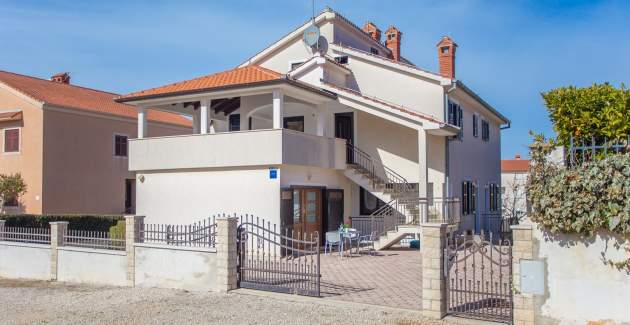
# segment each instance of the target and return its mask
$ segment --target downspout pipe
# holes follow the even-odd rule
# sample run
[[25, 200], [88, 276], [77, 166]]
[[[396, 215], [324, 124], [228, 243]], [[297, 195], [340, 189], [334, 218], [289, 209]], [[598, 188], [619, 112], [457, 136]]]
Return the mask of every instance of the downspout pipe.
[[[451, 197], [450, 184], [450, 180], [449, 173], [450, 163], [449, 144], [451, 140], [451, 137], [446, 137], [445, 142], [445, 178], [444, 191], [443, 196], [447, 197]], [[445, 91], [444, 98], [444, 121], [448, 123], [448, 105], [449, 93], [453, 92], [457, 87], [457, 82], [451, 82], [451, 87]]]

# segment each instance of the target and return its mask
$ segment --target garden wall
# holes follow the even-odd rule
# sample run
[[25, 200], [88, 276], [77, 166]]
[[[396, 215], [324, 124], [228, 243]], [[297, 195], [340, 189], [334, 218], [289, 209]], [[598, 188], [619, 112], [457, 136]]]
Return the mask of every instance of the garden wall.
[[[534, 225], [532, 235], [534, 243], [534, 258], [545, 260], [545, 294], [536, 298], [536, 324], [586, 324], [590, 322], [609, 320], [612, 324], [630, 323], [629, 300], [630, 302], [630, 274], [624, 270], [619, 270], [607, 264], [606, 260], [620, 261], [630, 258], [630, 253], [626, 250], [630, 244], [629, 239], [601, 230], [589, 239], [570, 234], [551, 235]], [[622, 243], [620, 247], [614, 243]]]

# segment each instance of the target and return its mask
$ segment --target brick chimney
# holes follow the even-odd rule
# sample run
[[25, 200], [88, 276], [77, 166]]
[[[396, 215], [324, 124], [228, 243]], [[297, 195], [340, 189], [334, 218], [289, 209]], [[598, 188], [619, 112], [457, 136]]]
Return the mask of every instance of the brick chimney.
[[391, 58], [395, 61], [400, 61], [401, 55], [400, 50], [401, 52], [401, 43], [402, 33], [396, 27], [392, 26], [387, 29], [385, 33], [386, 37], [385, 43], [386, 47], [391, 50]]
[[453, 79], [455, 76], [455, 53], [457, 46], [450, 37], [444, 36], [437, 45], [438, 52], [439, 68], [440, 74], [445, 77]]
[[69, 73], [65, 72], [61, 73], [58, 73], [52, 76], [51, 76], [50, 80], [54, 82], [62, 83], [66, 84], [70, 84], [70, 77]]
[[369, 21], [367, 22], [366, 22], [363, 28], [363, 31], [369, 34], [371, 38], [380, 43], [381, 41], [381, 30], [373, 23]]

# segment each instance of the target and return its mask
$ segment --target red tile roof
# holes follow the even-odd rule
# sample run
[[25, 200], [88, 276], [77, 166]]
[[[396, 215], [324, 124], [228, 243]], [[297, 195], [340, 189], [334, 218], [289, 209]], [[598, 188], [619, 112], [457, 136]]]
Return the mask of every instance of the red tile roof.
[[[137, 118], [137, 112], [134, 106], [118, 103], [114, 101], [118, 94], [111, 93], [78, 86], [69, 84], [60, 83], [38, 78], [4, 71], [0, 71], [0, 83], [3, 83], [25, 95], [46, 104], [100, 113], [104, 113], [119, 116], [133, 118]], [[149, 121], [187, 126], [191, 126], [191, 121], [180, 115], [153, 110], [149, 110], [147, 117]]]
[[284, 75], [274, 71], [255, 65], [250, 65], [245, 67], [230, 70], [200, 77], [170, 84], [146, 90], [131, 93], [120, 97], [118, 101], [128, 101], [135, 99], [147, 98], [164, 95], [177, 94], [199, 91], [205, 91], [223, 87], [244, 85], [282, 79]]
[[501, 160], [501, 172], [528, 172], [529, 168], [529, 160], [517, 159], [512, 159], [510, 160]]

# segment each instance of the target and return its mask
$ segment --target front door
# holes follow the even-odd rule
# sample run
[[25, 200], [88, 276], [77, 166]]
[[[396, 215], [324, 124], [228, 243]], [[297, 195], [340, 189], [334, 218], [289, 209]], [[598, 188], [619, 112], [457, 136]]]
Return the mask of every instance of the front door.
[[[335, 116], [335, 137], [338, 138], [345, 139], [349, 144], [354, 144], [353, 135], [353, 113], [336, 113]], [[353, 158], [352, 151], [348, 147], [347, 154], [347, 162], [352, 164]]]
[[317, 236], [321, 236], [322, 214], [322, 190], [318, 188], [293, 188], [293, 230], [295, 239], [299, 236], [308, 240], [313, 236], [313, 241]]

